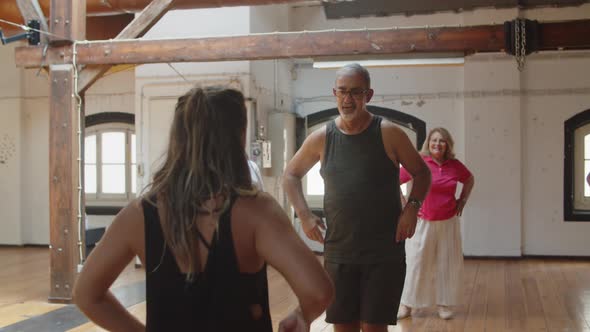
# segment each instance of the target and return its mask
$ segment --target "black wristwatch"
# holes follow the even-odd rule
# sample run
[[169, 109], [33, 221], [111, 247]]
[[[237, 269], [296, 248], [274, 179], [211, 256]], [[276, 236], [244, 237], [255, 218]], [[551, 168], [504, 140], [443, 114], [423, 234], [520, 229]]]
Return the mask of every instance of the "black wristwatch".
[[411, 204], [412, 206], [416, 208], [416, 210], [420, 210], [420, 209], [422, 205], [422, 201], [414, 198], [409, 198], [407, 202], [407, 204]]

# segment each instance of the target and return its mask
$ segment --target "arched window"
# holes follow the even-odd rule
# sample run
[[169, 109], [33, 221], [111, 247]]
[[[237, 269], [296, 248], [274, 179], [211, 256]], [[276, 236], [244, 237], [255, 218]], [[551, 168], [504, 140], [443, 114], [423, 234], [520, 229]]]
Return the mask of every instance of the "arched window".
[[564, 221], [590, 221], [590, 186], [588, 183], [587, 178], [590, 173], [590, 110], [586, 110], [573, 116], [564, 123], [564, 212]]
[[86, 123], [84, 151], [84, 175], [86, 202], [87, 206], [122, 206], [136, 195], [136, 139], [134, 127], [134, 115], [123, 113], [100, 113], [86, 117]]

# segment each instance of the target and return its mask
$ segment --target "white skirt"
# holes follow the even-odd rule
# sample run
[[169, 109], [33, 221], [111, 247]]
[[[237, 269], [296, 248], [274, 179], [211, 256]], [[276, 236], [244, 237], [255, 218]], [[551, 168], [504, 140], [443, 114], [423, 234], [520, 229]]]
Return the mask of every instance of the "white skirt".
[[431, 222], [419, 218], [414, 236], [406, 241], [406, 261], [407, 269], [401, 303], [412, 308], [420, 308], [435, 305], [455, 306], [461, 304], [461, 286], [463, 282], [463, 257], [459, 218], [455, 217], [445, 220]]

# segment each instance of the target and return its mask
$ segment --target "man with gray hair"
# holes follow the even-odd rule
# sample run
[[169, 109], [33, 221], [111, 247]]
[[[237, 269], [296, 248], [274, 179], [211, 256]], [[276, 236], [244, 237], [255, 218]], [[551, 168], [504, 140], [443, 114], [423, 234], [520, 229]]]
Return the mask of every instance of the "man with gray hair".
[[[324, 265], [333, 280], [336, 292], [334, 301], [326, 312], [326, 322], [333, 323], [335, 332], [352, 331], [387, 331], [387, 325], [395, 325], [406, 270], [405, 261], [404, 240], [413, 236], [417, 220], [417, 213], [430, 185], [430, 171], [404, 132], [393, 123], [368, 112], [366, 105], [371, 99], [374, 93], [370, 86], [370, 75], [365, 68], [357, 64], [350, 64], [338, 70], [333, 93], [336, 98], [339, 117], [309, 135], [286, 168], [283, 183], [286, 192], [302, 224], [303, 229], [308, 238], [324, 244]], [[312, 213], [303, 194], [301, 180], [317, 161], [321, 162], [321, 173], [325, 184], [324, 211], [327, 222], [327, 228], [319, 217]], [[413, 176], [414, 182], [406, 207], [402, 208], [399, 193], [399, 167], [401, 163]], [[320, 229], [326, 229], [325, 240]]]

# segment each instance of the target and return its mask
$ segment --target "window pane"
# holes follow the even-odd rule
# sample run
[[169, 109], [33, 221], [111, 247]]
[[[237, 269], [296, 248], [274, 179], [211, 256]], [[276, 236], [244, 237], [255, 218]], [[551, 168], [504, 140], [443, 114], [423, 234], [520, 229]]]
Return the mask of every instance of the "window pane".
[[96, 165], [85, 165], [85, 172], [84, 176], [85, 182], [85, 193], [96, 193], [97, 187], [97, 182]]
[[96, 164], [96, 135], [93, 135], [85, 137], [85, 146], [84, 144], [85, 154], [84, 152], [85, 163], [90, 164]]
[[107, 132], [102, 134], [101, 138], [102, 138], [101, 146], [102, 152], [102, 163], [125, 163], [125, 132]]
[[136, 163], [136, 136], [137, 135], [133, 134], [131, 136], [131, 163], [134, 164]]
[[587, 181], [586, 180], [587, 177], [590, 172], [590, 160], [585, 160], [584, 163], [584, 179], [583, 177], [584, 185], [584, 196], [586, 197], [590, 197], [590, 186], [589, 186]]
[[131, 186], [131, 191], [132, 193], [136, 193], [137, 177], [137, 171], [136, 164], [132, 164], [131, 167], [131, 177], [132, 181]]
[[307, 195], [324, 195], [324, 184], [323, 179], [320, 174], [320, 163], [318, 162], [311, 168], [307, 174]]
[[118, 194], [122, 194], [126, 193], [125, 186], [126, 186], [125, 175], [125, 165], [124, 164], [120, 165], [102, 165], [102, 192], [105, 193]]
[[584, 137], [584, 159], [590, 159], [590, 134]]

